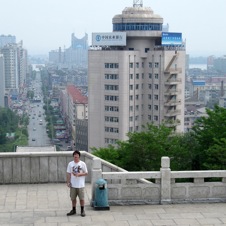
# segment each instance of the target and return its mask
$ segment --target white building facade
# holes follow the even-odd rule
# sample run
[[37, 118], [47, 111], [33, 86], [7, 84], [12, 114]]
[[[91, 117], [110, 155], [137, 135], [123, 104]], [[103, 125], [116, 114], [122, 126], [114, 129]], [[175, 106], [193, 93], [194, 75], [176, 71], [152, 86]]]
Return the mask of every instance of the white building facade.
[[143, 124], [152, 123], [159, 125], [164, 122], [169, 126], [174, 127], [177, 132], [184, 132], [184, 104], [185, 70], [185, 49], [183, 44], [179, 45], [162, 45], [163, 35], [162, 28], [163, 18], [155, 14], [150, 8], [134, 4], [134, 6], [125, 8], [121, 14], [117, 15], [113, 18], [113, 32], [109, 34], [93, 34], [93, 48], [89, 50], [88, 66], [89, 90], [89, 108], [88, 141], [89, 148], [94, 147], [106, 147], [110, 144], [114, 144], [119, 140], [127, 140], [127, 136], [128, 132], [138, 132], [143, 130]]
[[4, 58], [3, 54], [0, 54], [0, 82], [1, 80], [0, 85], [0, 107], [5, 107], [4, 99], [5, 95], [5, 79], [4, 64]]

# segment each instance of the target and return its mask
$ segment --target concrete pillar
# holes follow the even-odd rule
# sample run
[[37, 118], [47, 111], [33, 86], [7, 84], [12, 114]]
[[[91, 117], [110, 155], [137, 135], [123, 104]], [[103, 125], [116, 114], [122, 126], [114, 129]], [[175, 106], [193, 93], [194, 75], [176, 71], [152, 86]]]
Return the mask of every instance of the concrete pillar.
[[91, 180], [91, 185], [92, 199], [90, 205], [93, 206], [95, 199], [95, 184], [97, 180], [102, 178], [102, 175], [101, 162], [100, 158], [94, 157], [92, 163]]
[[161, 160], [161, 170], [160, 168], [161, 176], [161, 204], [170, 204], [171, 202], [171, 176], [170, 161], [169, 157], [162, 157]]

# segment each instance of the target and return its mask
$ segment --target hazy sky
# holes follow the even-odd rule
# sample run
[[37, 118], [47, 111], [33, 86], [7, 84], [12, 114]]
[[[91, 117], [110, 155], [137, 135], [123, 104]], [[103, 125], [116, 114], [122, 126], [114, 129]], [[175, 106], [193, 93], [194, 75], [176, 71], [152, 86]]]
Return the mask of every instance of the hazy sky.
[[[89, 37], [89, 44], [91, 44], [91, 36], [92, 32], [112, 32], [112, 19], [114, 15], [120, 14], [125, 7], [131, 7], [133, 4], [133, 0], [33, 0], [0, 0], [0, 34], [8, 35], [9, 34], [16, 36], [17, 42], [23, 39], [23, 45], [28, 51], [29, 55], [40, 54], [48, 54], [49, 50], [54, 50], [60, 47], [65, 48], [69, 48], [71, 41], [71, 34], [74, 33], [77, 38], [82, 38], [86, 32]], [[219, 56], [226, 55], [226, 0], [143, 0], [143, 6], [147, 7], [151, 7], [155, 14], [162, 16], [164, 20], [164, 24], [169, 24], [170, 32], [182, 32], [182, 36], [185, 41], [186, 38], [186, 52], [192, 56], [203, 56], [212, 55]]]

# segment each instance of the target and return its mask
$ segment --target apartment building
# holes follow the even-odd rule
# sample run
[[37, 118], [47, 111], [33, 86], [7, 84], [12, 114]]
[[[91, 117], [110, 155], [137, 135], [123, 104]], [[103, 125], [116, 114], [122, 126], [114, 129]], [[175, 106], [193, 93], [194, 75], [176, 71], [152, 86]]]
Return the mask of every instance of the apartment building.
[[5, 80], [4, 65], [4, 58], [3, 54], [0, 54], [0, 81], [1, 79], [0, 86], [0, 107], [5, 107], [4, 99], [5, 95]]
[[70, 127], [70, 131], [72, 135], [72, 139], [74, 140], [74, 144], [76, 149], [81, 150], [88, 151], [88, 99], [86, 96], [82, 95], [81, 90], [79, 90], [76, 86], [72, 85], [68, 85], [66, 90], [67, 94], [68, 95], [66, 99], [67, 99], [68, 119]]
[[182, 40], [182, 34], [173, 32], [163, 32], [163, 18], [152, 11], [151, 7], [144, 7], [141, 1], [134, 1], [133, 7], [126, 7], [121, 14], [115, 15], [112, 20], [113, 26], [113, 32], [107, 33], [92, 33], [92, 47], [89, 51], [88, 56], [89, 118], [88, 130], [89, 148], [94, 147], [106, 147], [110, 144], [114, 144], [119, 140], [128, 140], [127, 136], [128, 132], [140, 132], [147, 123], [152, 123], [159, 125], [164, 122], [168, 126], [172, 127], [178, 132], [184, 132], [184, 104], [185, 82], [185, 46]]

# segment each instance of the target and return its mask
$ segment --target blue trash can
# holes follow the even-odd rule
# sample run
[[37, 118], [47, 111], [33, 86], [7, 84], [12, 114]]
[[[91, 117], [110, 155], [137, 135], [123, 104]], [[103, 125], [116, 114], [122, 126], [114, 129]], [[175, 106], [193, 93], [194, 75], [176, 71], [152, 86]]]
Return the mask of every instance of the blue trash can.
[[103, 179], [99, 179], [96, 181], [95, 192], [95, 196], [94, 209], [97, 210], [109, 210], [110, 208], [108, 202], [108, 197], [107, 182]]

